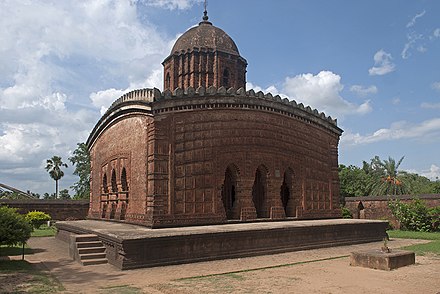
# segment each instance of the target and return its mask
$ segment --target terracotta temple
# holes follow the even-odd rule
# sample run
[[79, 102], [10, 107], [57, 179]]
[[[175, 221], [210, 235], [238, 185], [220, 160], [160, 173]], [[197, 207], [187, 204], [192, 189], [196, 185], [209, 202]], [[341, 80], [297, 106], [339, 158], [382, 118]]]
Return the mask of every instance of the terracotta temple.
[[246, 90], [246, 72], [247, 62], [240, 54], [235, 42], [222, 30], [209, 22], [206, 12], [199, 25], [190, 29], [177, 40], [170, 54], [163, 62], [164, 72], [163, 92], [156, 88], [134, 90], [117, 99], [100, 119], [89, 136], [87, 143], [91, 156], [91, 197], [88, 217], [92, 219], [117, 221], [143, 225], [151, 228], [224, 223], [259, 220], [282, 220], [340, 218], [338, 166], [338, 143], [342, 131], [335, 120], [321, 112], [294, 101], [267, 93]]

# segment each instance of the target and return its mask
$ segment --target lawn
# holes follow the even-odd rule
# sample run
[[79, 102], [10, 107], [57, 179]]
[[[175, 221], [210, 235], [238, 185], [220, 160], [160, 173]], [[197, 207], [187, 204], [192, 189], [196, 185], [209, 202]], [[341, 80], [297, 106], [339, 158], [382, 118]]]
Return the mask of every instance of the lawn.
[[39, 229], [35, 229], [31, 234], [32, 237], [50, 237], [55, 236], [56, 230], [57, 229], [53, 226], [48, 227], [47, 225], [42, 225]]
[[407, 246], [402, 249], [414, 251], [417, 255], [424, 255], [428, 253], [438, 255], [440, 256], [440, 232], [421, 232], [407, 231], [393, 230], [388, 232], [389, 238], [399, 238], [412, 239], [416, 239], [433, 240], [429, 243]]

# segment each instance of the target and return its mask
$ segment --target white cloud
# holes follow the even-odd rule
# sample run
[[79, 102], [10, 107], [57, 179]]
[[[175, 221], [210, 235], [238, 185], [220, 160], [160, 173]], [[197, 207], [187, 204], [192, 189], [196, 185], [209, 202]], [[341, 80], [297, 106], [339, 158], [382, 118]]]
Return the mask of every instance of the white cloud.
[[399, 105], [401, 101], [402, 100], [398, 97], [394, 97], [396, 98], [393, 98], [391, 102], [392, 102], [393, 105]]
[[344, 87], [341, 83], [341, 77], [340, 76], [329, 71], [322, 71], [316, 75], [311, 74], [311, 73], [298, 75], [294, 77], [287, 77], [283, 86], [283, 92], [287, 94], [291, 98], [324, 112], [333, 117], [339, 117], [344, 115], [357, 114], [364, 114], [370, 112], [372, 108], [368, 99], [362, 105], [357, 105], [346, 100], [340, 95]]
[[248, 90], [252, 89], [256, 92], [261, 91], [265, 93], [270, 93], [273, 95], [279, 95], [283, 97], [287, 97], [287, 95], [280, 93], [280, 91], [273, 85], [270, 86], [266, 88], [263, 88], [257, 85], [252, 84], [251, 82], [247, 82], [246, 85], [246, 89]]
[[159, 7], [172, 10], [177, 9], [187, 9], [194, 5], [195, 4], [203, 2], [203, 0], [142, 0], [139, 2], [141, 2], [148, 6]]
[[433, 33], [432, 37], [435, 38], [439, 38], [440, 36], [440, 28], [436, 28], [433, 32]]
[[[99, 118], [99, 110], [104, 110], [117, 98], [127, 90], [146, 87], [161, 87], [162, 75], [161, 62], [171, 50], [172, 38], [157, 31], [156, 27], [147, 21], [140, 22], [138, 8], [143, 5], [172, 9], [185, 9], [201, 1], [197, 0], [140, 1], [92, 0], [83, 2], [63, 0], [55, 1], [36, 0], [32, 1], [21, 1], [5, 0], [0, 2], [0, 58], [0, 153], [0, 179], [12, 185], [27, 185], [18, 187], [39, 192], [53, 191], [52, 182], [43, 168], [45, 160], [54, 155], [60, 155], [66, 161], [78, 142], [84, 142], [93, 126]], [[62, 181], [67, 188], [76, 179], [67, 171]], [[25, 179], [22, 174], [23, 169], [30, 171]]]
[[432, 164], [429, 170], [425, 170], [420, 173], [421, 175], [426, 177], [432, 180], [436, 180], [440, 178], [440, 167], [434, 164]]
[[440, 91], [440, 82], [435, 82], [432, 84], [432, 88], [436, 90]]
[[353, 133], [349, 131], [345, 131], [341, 139], [341, 144], [346, 146], [353, 145], [364, 145], [384, 141], [404, 139], [411, 139], [440, 138], [440, 118], [429, 119], [418, 124], [413, 124], [403, 121], [393, 123], [389, 128], [383, 128], [378, 130], [371, 134], [363, 135], [357, 133]]
[[[417, 42], [423, 39], [423, 35], [419, 34], [414, 33], [416, 32], [412, 32], [407, 35], [407, 40], [401, 53], [401, 57], [404, 59], [408, 59], [411, 55], [410, 49], [411, 50], [415, 47], [416, 47]], [[417, 50], [422, 53], [423, 53], [427, 51], [426, 47], [422, 45], [418, 45]]]
[[430, 103], [424, 102], [421, 104], [421, 108], [430, 109], [440, 109], [440, 103]]
[[409, 28], [415, 25], [418, 18], [423, 17], [425, 15], [426, 11], [425, 10], [420, 13], [416, 14], [410, 21], [410, 22], [407, 23], [406, 27]]
[[369, 86], [370, 87], [365, 87], [361, 85], [354, 85], [350, 87], [350, 91], [361, 97], [365, 97], [369, 95], [376, 94], [378, 91], [377, 87], [373, 85]]
[[370, 68], [369, 70], [369, 74], [372, 75], [384, 75], [394, 71], [395, 69], [395, 64], [392, 63], [392, 58], [391, 54], [387, 53], [382, 49], [378, 51], [377, 51], [374, 56], [374, 63], [375, 61], [374, 67]]

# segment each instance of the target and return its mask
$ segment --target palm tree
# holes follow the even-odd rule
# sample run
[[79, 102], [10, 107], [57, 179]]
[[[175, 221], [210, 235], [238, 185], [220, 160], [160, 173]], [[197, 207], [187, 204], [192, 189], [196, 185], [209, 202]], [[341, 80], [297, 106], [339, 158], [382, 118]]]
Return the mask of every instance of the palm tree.
[[401, 174], [398, 169], [404, 158], [404, 155], [397, 163], [393, 158], [389, 157], [388, 160], [378, 160], [375, 162], [382, 173], [382, 176], [378, 178], [372, 186], [371, 195], [399, 195], [407, 193], [406, 188], [403, 182], [399, 177], [399, 174]]
[[58, 197], [58, 180], [59, 180], [64, 176], [64, 172], [61, 169], [61, 167], [66, 167], [67, 169], [68, 165], [67, 164], [62, 162], [62, 158], [58, 156], [53, 156], [52, 158], [47, 160], [46, 170], [49, 173], [50, 177], [54, 179], [56, 183], [56, 191], [55, 195], [57, 199]]

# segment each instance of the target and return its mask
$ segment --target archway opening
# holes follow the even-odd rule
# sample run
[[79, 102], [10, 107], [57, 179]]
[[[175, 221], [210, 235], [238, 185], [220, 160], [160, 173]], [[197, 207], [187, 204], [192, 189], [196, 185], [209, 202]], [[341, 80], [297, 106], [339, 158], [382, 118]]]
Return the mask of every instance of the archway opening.
[[292, 190], [291, 192], [292, 186], [292, 173], [289, 169], [284, 172], [283, 181], [283, 182], [280, 188], [280, 196], [282, 205], [284, 209], [286, 217], [287, 216], [291, 216], [288, 210], [288, 205], [290, 198], [291, 200]]
[[225, 172], [225, 176], [223, 185], [222, 190], [222, 200], [226, 215], [227, 219], [232, 219], [233, 217], [233, 210], [234, 204], [236, 200], [236, 192], [237, 178], [237, 174], [236, 170], [230, 167], [228, 167]]
[[267, 217], [267, 214], [265, 209], [266, 193], [266, 181], [267, 173], [265, 169], [261, 167], [260, 167], [256, 170], [254, 184], [252, 190], [252, 199], [256, 210], [257, 218], [262, 218]]
[[116, 177], [116, 173], [114, 169], [113, 168], [111, 178], [111, 182], [112, 192], [115, 193], [118, 191], [117, 186]]

